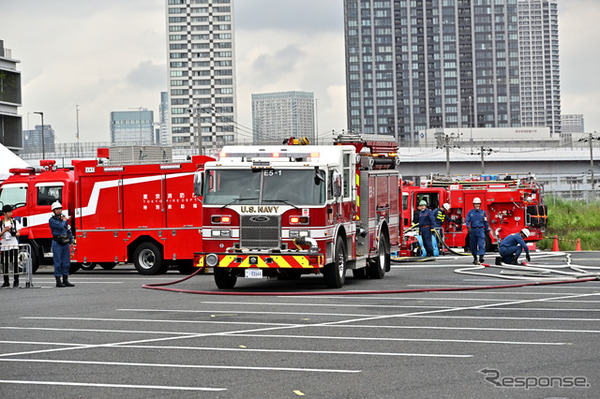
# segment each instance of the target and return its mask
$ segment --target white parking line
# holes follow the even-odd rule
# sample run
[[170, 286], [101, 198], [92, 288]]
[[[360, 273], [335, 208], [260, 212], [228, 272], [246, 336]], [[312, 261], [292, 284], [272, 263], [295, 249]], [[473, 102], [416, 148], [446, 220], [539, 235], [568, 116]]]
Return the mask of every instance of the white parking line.
[[86, 387], [113, 388], [142, 389], [185, 391], [210, 391], [208, 392], [226, 391], [226, 388], [191, 387], [173, 386], [138, 385], [120, 384], [112, 384], [90, 383], [58, 381], [43, 381], [21, 380], [0, 380], [0, 383], [5, 384], [43, 385], [63, 386]]
[[[346, 340], [369, 341], [412, 342], [458, 343], [489, 344], [516, 345], [535, 345], [558, 346], [568, 345], [568, 343], [558, 342], [532, 342], [480, 340], [458, 339], [435, 339], [413, 338], [391, 338], [369, 337], [359, 336], [355, 337], [339, 336], [334, 337], [330, 336], [300, 335], [268, 334], [238, 334], [234, 333], [230, 335], [236, 336], [266, 338], [281, 338], [304, 339], [335, 340]], [[226, 336], [230, 334], [222, 334]]]
[[68, 364], [114, 366], [139, 367], [177, 368], [190, 369], [230, 370], [241, 370], [246, 371], [250, 370], [257, 371], [273, 371], [330, 373], [354, 374], [363, 372], [361, 370], [339, 369], [303, 368], [273, 367], [243, 366], [204, 365], [182, 364], [157, 363], [121, 362], [86, 361], [78, 360], [62, 360], [40, 359], [20, 359], [0, 359], [0, 362], [46, 363], [49, 364]]

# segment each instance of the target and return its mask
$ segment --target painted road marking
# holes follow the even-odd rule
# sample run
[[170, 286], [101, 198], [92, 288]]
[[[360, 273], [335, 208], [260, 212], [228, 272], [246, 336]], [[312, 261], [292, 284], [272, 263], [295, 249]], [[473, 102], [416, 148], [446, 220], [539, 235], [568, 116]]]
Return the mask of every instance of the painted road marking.
[[0, 359], [0, 362], [46, 363], [49, 364], [69, 364], [113, 366], [140, 367], [180, 368], [199, 369], [209, 369], [214, 370], [218, 369], [231, 370], [241, 370], [246, 371], [250, 370], [261, 371], [275, 371], [298, 372], [336, 373], [354, 374], [363, 372], [361, 370], [339, 369], [303, 368], [276, 367], [240, 366], [208, 365], [173, 364], [165, 363], [149, 363], [127, 362], [83, 361], [85, 360], [62, 360], [40, 359], [20, 359]]
[[0, 380], [0, 383], [7, 384], [41, 385], [69, 386], [80, 387], [90, 387], [111, 388], [142, 389], [187, 391], [210, 391], [208, 392], [226, 391], [226, 388], [191, 387], [173, 386], [136, 385], [122, 384], [110, 384], [94, 383], [72, 382], [60, 381], [62, 382], [50, 381], [13, 380]]

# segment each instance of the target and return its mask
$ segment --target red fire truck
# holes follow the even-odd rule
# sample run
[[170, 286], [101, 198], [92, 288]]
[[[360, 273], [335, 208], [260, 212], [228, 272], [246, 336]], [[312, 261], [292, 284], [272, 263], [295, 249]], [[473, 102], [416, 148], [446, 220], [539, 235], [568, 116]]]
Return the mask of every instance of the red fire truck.
[[182, 272], [194, 271], [192, 263], [194, 251], [189, 244], [201, 242], [201, 202], [193, 193], [193, 176], [211, 157], [193, 156], [190, 161], [178, 163], [159, 163], [136, 165], [114, 165], [96, 160], [72, 160], [73, 168], [57, 168], [54, 160], [44, 160], [40, 162], [41, 168], [20, 168], [11, 170], [12, 175], [0, 185], [0, 205], [9, 204], [14, 206], [13, 216], [22, 218], [20, 242], [31, 244], [33, 271], [37, 270], [40, 264], [51, 264], [51, 234], [48, 222], [51, 215], [51, 203], [59, 200], [63, 206], [63, 213], [70, 218], [70, 225], [77, 243], [71, 247], [71, 270], [76, 272], [80, 268], [92, 268], [97, 264], [106, 269], [112, 269], [118, 262], [132, 262], [141, 274], [155, 274], [165, 271], [170, 264], [177, 265]]
[[517, 232], [526, 227], [532, 233], [525, 241], [536, 242], [542, 239], [547, 222], [547, 208], [543, 203], [543, 191], [533, 175], [520, 176], [500, 175], [472, 175], [463, 178], [450, 178], [438, 176], [423, 180], [420, 186], [407, 182], [401, 182], [403, 223], [407, 226], [412, 222], [419, 202], [424, 199], [432, 211], [446, 203], [450, 204], [449, 218], [458, 223], [450, 223], [447, 219], [443, 224], [445, 244], [449, 247], [469, 247], [469, 236], [464, 220], [469, 210], [473, 208], [473, 199], [478, 196], [482, 202], [482, 209], [486, 211], [491, 232], [486, 239], [486, 251], [496, 251], [499, 243], [507, 235]]
[[206, 163], [196, 186], [196, 195], [203, 195], [203, 252], [197, 254], [196, 266], [213, 271], [216, 284], [219, 288], [233, 288], [238, 277], [254, 278], [279, 277], [297, 278], [304, 274], [323, 274], [325, 285], [336, 289], [343, 286], [347, 269], [351, 269], [355, 278], [382, 278], [390, 268], [390, 251], [398, 250], [400, 226], [399, 198], [396, 143], [366, 141], [355, 135], [337, 137], [335, 145], [225, 146], [216, 161]]

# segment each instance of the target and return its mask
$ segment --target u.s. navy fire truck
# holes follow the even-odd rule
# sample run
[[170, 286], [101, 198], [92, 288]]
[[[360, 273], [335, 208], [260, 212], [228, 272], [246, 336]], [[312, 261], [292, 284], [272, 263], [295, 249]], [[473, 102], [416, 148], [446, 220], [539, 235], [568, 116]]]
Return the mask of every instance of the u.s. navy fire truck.
[[254, 278], [273, 277], [297, 278], [304, 274], [323, 274], [325, 285], [334, 289], [343, 286], [347, 269], [351, 269], [355, 278], [370, 278], [381, 279], [390, 268], [390, 251], [398, 250], [400, 225], [399, 198], [396, 143], [367, 141], [355, 135], [338, 137], [333, 145], [225, 146], [216, 161], [207, 163], [197, 183], [197, 195], [203, 195], [203, 252], [197, 254], [197, 266], [214, 272], [214, 279], [218, 288], [233, 288], [238, 277]]
[[491, 233], [486, 238], [486, 250], [490, 251], [495, 250], [503, 238], [526, 227], [532, 234], [524, 240], [534, 243], [542, 239], [547, 222], [547, 208], [543, 202], [543, 191], [533, 175], [516, 176], [508, 175], [469, 175], [471, 176], [449, 178], [442, 176], [434, 176], [423, 180], [419, 186], [406, 182], [402, 182], [403, 210], [404, 225], [409, 225], [419, 202], [424, 199], [432, 210], [446, 203], [450, 204], [449, 216], [455, 223], [445, 220], [443, 224], [445, 244], [450, 247], [469, 247], [469, 235], [464, 220], [468, 211], [473, 208], [473, 198], [478, 197], [482, 202], [482, 208], [486, 212]]
[[42, 168], [20, 168], [11, 170], [12, 175], [0, 185], [0, 205], [9, 204], [14, 206], [13, 216], [23, 218], [20, 242], [31, 244], [33, 270], [45, 263], [51, 264], [51, 245], [52, 237], [48, 222], [51, 215], [51, 204], [55, 201], [61, 202], [64, 214], [69, 217], [76, 244], [71, 246], [71, 271], [81, 268], [92, 268], [97, 264], [106, 269], [111, 269], [119, 262], [132, 262], [141, 274], [154, 274], [162, 272], [171, 264], [176, 265], [183, 272], [194, 270], [192, 264], [195, 249], [189, 244], [201, 241], [201, 202], [193, 193], [194, 175], [210, 157], [194, 156], [190, 161], [178, 163], [161, 163], [126, 165], [103, 164], [96, 160], [72, 160], [73, 168], [57, 168], [54, 160], [44, 160], [40, 162]]

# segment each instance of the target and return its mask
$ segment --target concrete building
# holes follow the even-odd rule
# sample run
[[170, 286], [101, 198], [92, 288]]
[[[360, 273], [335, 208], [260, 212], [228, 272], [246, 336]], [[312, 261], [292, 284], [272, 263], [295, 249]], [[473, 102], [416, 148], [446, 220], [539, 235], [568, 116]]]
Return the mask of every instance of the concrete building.
[[279, 144], [285, 139], [292, 137], [308, 137], [313, 143], [315, 138], [315, 106], [314, 93], [310, 92], [291, 91], [287, 92], [252, 94], [252, 114], [253, 140], [254, 144]]
[[17, 69], [17, 65], [20, 61], [12, 58], [11, 50], [4, 47], [4, 41], [0, 39], [0, 143], [14, 152], [22, 149], [22, 119], [18, 112], [18, 107], [22, 106], [21, 89], [21, 74]]
[[529, 147], [544, 148], [560, 146], [561, 142], [560, 138], [552, 135], [549, 127], [520, 127], [516, 128], [440, 128], [423, 130], [419, 132], [419, 147], [435, 147], [442, 148], [446, 143], [446, 137], [451, 141], [447, 142], [454, 147], [459, 147], [466, 151], [477, 150], [481, 147], [488, 147], [495, 149], [510, 147], [510, 148], [521, 147], [525, 148]]
[[[414, 145], [418, 140], [418, 131], [434, 128], [467, 128], [522, 127], [522, 105], [528, 108], [539, 107], [521, 100], [520, 73], [519, 2], [539, 3], [539, 0], [410, 0], [389, 1], [373, 0], [344, 0], [345, 18], [348, 128], [358, 133], [393, 136], [401, 145]], [[538, 65], [537, 61], [522, 72], [538, 83], [551, 86], [553, 104], [557, 95], [554, 81], [546, 80], [546, 74], [558, 78], [556, 69], [546, 70], [547, 64]], [[558, 45], [552, 30], [551, 41], [538, 40], [537, 33], [539, 29], [551, 28], [536, 23], [528, 25], [532, 36], [530, 46], [551, 46], [548, 57], [558, 54]], [[537, 100], [538, 86], [530, 86], [529, 94]], [[521, 5], [521, 14], [525, 19], [526, 9]], [[553, 105], [553, 112], [561, 111]], [[524, 45], [523, 54], [528, 50]], [[554, 113], [550, 120], [555, 121]]]
[[202, 132], [202, 148], [212, 148], [234, 143], [236, 139], [234, 126], [236, 118], [233, 2], [233, 1], [234, 0], [166, 0], [167, 46], [169, 97], [168, 128], [174, 149], [186, 149], [198, 151], [198, 129]]
[[558, 35], [558, 0], [519, 0], [518, 2], [520, 87], [521, 109], [521, 126], [548, 126], [552, 134], [561, 135], [561, 103]]
[[142, 108], [137, 110], [127, 111], [114, 111], [110, 113], [110, 122], [111, 144], [124, 146], [131, 145], [147, 145], [154, 144], [154, 115], [153, 111]]
[[561, 137], [563, 141], [568, 142], [575, 140], [581, 135], [585, 133], [585, 129], [584, 118], [583, 114], [561, 114]]
[[[41, 158], [43, 154], [55, 153], [55, 132], [51, 125], [44, 124], [42, 133], [42, 125], [36, 125], [33, 130], [24, 130], [23, 135], [22, 154], [40, 154]], [[44, 145], [42, 147], [42, 136]]]

